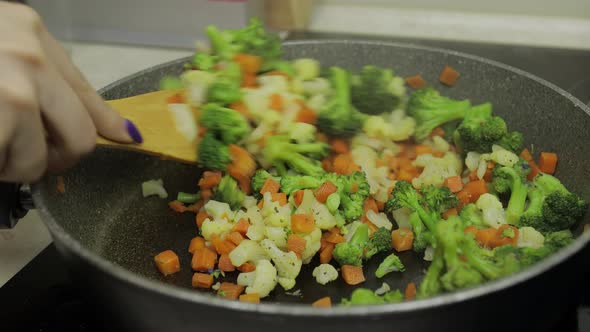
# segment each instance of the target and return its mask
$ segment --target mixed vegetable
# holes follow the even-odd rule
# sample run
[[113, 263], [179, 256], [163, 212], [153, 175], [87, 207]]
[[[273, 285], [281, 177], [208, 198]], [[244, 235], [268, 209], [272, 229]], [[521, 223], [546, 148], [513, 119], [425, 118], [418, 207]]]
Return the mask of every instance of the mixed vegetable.
[[[259, 21], [255, 20], [242, 30], [219, 31], [215, 26], [207, 29], [211, 50], [199, 50], [180, 77], [166, 77], [162, 82], [163, 89], [178, 89], [178, 94], [169, 100], [171, 110], [186, 109], [196, 114], [194, 130], [187, 137], [198, 137], [198, 161], [204, 170], [195, 193], [181, 193], [169, 205], [174, 211], [195, 213], [198, 235], [191, 241], [188, 250], [192, 256], [193, 288], [212, 288], [226, 298], [256, 303], [279, 287], [293, 291], [303, 264], [319, 261], [312, 274], [321, 285], [341, 278], [351, 286], [365, 282], [364, 263], [375, 256], [384, 258], [375, 273], [378, 279], [405, 272], [405, 266], [396, 253], [414, 249], [431, 263], [419, 285], [410, 283], [404, 291], [390, 289], [386, 283], [378, 290], [358, 288], [341, 305], [379, 304], [426, 297], [477, 285], [506, 276], [533, 264], [572, 242], [571, 228], [583, 215], [589, 206], [554, 177], [558, 155], [542, 151], [538, 164], [523, 144], [523, 134], [510, 130], [502, 118], [493, 114], [491, 103], [474, 104], [469, 100], [457, 100], [442, 95], [418, 75], [404, 79], [388, 68], [366, 65], [357, 72], [338, 67], [323, 67], [316, 59], [283, 60], [279, 37], [264, 30]], [[168, 249], [155, 257], [156, 266], [165, 276], [180, 270], [178, 255]], [[452, 87], [460, 73], [448, 66], [444, 68], [439, 81]], [[145, 193], [167, 197], [160, 180], [144, 184]], [[237, 283], [216, 282], [217, 275], [237, 271]], [[312, 304], [317, 307], [331, 306], [331, 298], [323, 298]]]

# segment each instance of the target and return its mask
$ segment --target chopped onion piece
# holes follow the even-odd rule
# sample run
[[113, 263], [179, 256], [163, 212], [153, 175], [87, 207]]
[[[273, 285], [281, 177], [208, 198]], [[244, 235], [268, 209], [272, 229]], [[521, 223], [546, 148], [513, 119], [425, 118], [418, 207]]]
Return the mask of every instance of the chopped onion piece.
[[162, 179], [159, 179], [155, 180], [149, 180], [145, 182], [142, 183], [142, 193], [143, 197], [147, 197], [149, 196], [156, 195], [163, 199], [168, 197], [168, 193], [167, 192], [163, 186], [163, 181]]
[[171, 113], [174, 119], [177, 130], [179, 132], [189, 141], [192, 142], [197, 138], [198, 133], [198, 129], [197, 124], [190, 106], [186, 104], [168, 104], [168, 109]]

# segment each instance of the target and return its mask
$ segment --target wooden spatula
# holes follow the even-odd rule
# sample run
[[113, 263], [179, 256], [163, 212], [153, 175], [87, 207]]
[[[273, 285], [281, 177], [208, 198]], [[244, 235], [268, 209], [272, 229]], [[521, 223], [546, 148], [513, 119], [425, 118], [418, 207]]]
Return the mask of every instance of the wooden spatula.
[[139, 144], [122, 144], [110, 141], [100, 136], [97, 141], [97, 145], [139, 151], [169, 159], [190, 163], [195, 163], [197, 160], [197, 140], [190, 140], [177, 129], [176, 120], [174, 116], [168, 109], [167, 98], [175, 95], [178, 91], [158, 91], [121, 99], [107, 101], [114, 109], [124, 117], [132, 121], [140, 129], [143, 139], [143, 143]]

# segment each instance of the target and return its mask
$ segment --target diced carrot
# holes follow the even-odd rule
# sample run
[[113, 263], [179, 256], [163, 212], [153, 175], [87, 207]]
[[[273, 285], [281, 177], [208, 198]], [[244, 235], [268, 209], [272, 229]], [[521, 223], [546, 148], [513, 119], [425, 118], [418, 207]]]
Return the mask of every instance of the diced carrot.
[[233, 244], [237, 246], [238, 245], [244, 240], [244, 237], [240, 232], [236, 231], [232, 231], [232, 232], [226, 235], [226, 239], [233, 243]]
[[422, 76], [418, 74], [418, 75], [407, 77], [405, 78], [406, 84], [410, 86], [412, 88], [417, 89], [422, 88], [426, 86], [426, 82], [422, 77]]
[[166, 98], [166, 103], [169, 104], [181, 104], [186, 102], [184, 101], [186, 101], [184, 97], [181, 93], [177, 93], [173, 95]]
[[260, 190], [260, 194], [264, 194], [266, 192], [270, 192], [271, 194], [276, 193], [278, 193], [280, 189], [280, 183], [269, 177], [265, 181], [261, 189]]
[[483, 180], [471, 181], [464, 185], [463, 191], [467, 192], [470, 196], [469, 197], [470, 203], [473, 203], [477, 201], [480, 196], [488, 192], [488, 190], [486, 182], [482, 179]]
[[201, 198], [200, 200], [186, 207], [186, 211], [192, 212], [196, 214], [197, 213], [198, 213], [203, 206], [204, 204], [204, 202]]
[[222, 176], [221, 172], [205, 171], [202, 175], [201, 179], [199, 180], [198, 184], [201, 189], [211, 189], [217, 186], [221, 180]]
[[291, 217], [291, 230], [295, 233], [311, 233], [315, 228], [315, 222], [314, 215], [310, 213], [311, 214], [293, 214]]
[[484, 181], [489, 183], [492, 182], [493, 170], [494, 169], [487, 168], [484, 174], [483, 179]]
[[356, 171], [360, 171], [360, 167], [354, 162], [349, 152], [345, 154], [339, 154], [334, 158], [333, 163], [333, 172], [343, 175], [349, 175]]
[[262, 199], [257, 203], [257, 207], [260, 209], [262, 209], [264, 205], [264, 199]]
[[220, 286], [217, 294], [227, 299], [236, 300], [237, 300], [244, 290], [245, 287], [243, 286], [228, 282], [222, 282]]
[[196, 216], [196, 223], [199, 229], [201, 228], [204, 221], [210, 217], [205, 210], [201, 210], [203, 211], [199, 211]]
[[346, 239], [340, 234], [336, 232], [325, 232], [322, 238], [326, 241], [326, 242], [335, 244], [339, 243], [346, 242]]
[[370, 210], [371, 210], [376, 213], [380, 210], [379, 209], [376, 200], [371, 197], [366, 198], [363, 205], [363, 212], [366, 213]]
[[419, 144], [415, 146], [415, 151], [417, 156], [424, 154], [431, 154], [433, 150], [431, 146], [422, 144]]
[[411, 300], [415, 299], [416, 293], [416, 286], [413, 282], [409, 282], [404, 292], [405, 300]]
[[297, 207], [300, 205], [303, 199], [304, 194], [304, 190], [298, 190], [293, 193], [294, 201], [294, 202]]
[[489, 228], [479, 229], [475, 234], [476, 239], [479, 244], [485, 247], [493, 247], [493, 244], [496, 237], [497, 231], [495, 228], [491, 227]]
[[300, 108], [294, 120], [296, 122], [301, 122], [309, 124], [315, 125], [317, 121], [317, 115], [315, 111], [307, 107], [303, 107], [301, 108]]
[[351, 186], [351, 190], [350, 188], [351, 193], [356, 193], [358, 191], [359, 187], [357, 182], [353, 182]]
[[198, 135], [199, 137], [203, 137], [208, 131], [208, 128], [201, 126], [198, 129]]
[[245, 236], [247, 232], [250, 225], [248, 221], [247, 220], [242, 218], [233, 226], [232, 230], [239, 233], [244, 236]]
[[180, 271], [180, 265], [179, 258], [174, 251], [170, 250], [166, 250], [154, 256], [154, 259], [157, 269], [165, 276], [176, 273], [176, 272]]
[[66, 191], [65, 185], [65, 181], [63, 176], [57, 176], [56, 181], [56, 189], [59, 194], [64, 194]]
[[443, 137], [445, 136], [445, 130], [441, 127], [435, 127], [437, 128], [433, 129], [429, 136], [430, 137], [438, 136]]
[[558, 158], [557, 154], [556, 153], [546, 152], [541, 152], [538, 165], [540, 171], [544, 173], [550, 174], [554, 174], [556, 169]]
[[214, 192], [210, 189], [203, 189], [199, 192], [201, 197], [205, 202], [207, 201], [212, 197], [213, 193]]
[[445, 65], [439, 77], [439, 81], [444, 84], [448, 86], [453, 86], [456, 82], [460, 75], [458, 71], [457, 71], [453, 68], [447, 65]]
[[395, 230], [391, 232], [392, 241], [392, 245], [395, 250], [399, 252], [411, 250], [413, 246], [414, 235], [411, 229], [407, 228], [401, 228]]
[[208, 248], [201, 248], [203, 249], [196, 250], [193, 255], [191, 262], [191, 268], [196, 271], [201, 271], [205, 272], [214, 269], [215, 265], [217, 261], [217, 254], [213, 251]]
[[476, 227], [472, 225], [473, 226], [469, 226], [464, 229], [464, 233], [466, 234], [471, 233], [475, 234], [473, 235], [475, 236], [478, 230], [477, 227]]
[[377, 199], [376, 203], [378, 208], [378, 211], [384, 211], [385, 207], [385, 202], [381, 201], [378, 201]]
[[262, 63], [261, 57], [255, 55], [240, 53], [234, 56], [233, 60], [239, 64], [241, 69], [243, 73], [255, 75], [259, 70]]
[[378, 227], [373, 223], [367, 219], [365, 218], [366, 219], [361, 221], [366, 224], [367, 224], [369, 233], [370, 238], [378, 229]]
[[205, 239], [199, 236], [195, 236], [191, 241], [189, 245], [188, 252], [192, 254], [194, 254], [195, 251], [205, 248]]
[[241, 101], [239, 101], [229, 105], [229, 109], [230, 108], [238, 112], [244, 116], [244, 117], [248, 118], [251, 116], [250, 112], [247, 107], [245, 103]]
[[250, 179], [256, 171], [256, 163], [252, 155], [248, 151], [243, 148], [239, 146], [234, 144], [230, 144], [229, 149], [232, 161], [227, 168], [228, 173], [234, 178], [240, 181], [240, 179]]
[[228, 254], [223, 254], [219, 257], [218, 268], [222, 271], [227, 272], [231, 272], [235, 271], [235, 266], [232, 264]]
[[182, 202], [175, 200], [168, 203], [169, 208], [174, 211], [180, 213], [186, 212], [186, 208], [184, 204]]
[[283, 206], [287, 204], [287, 198], [285, 193], [275, 193], [271, 194], [271, 200], [275, 202], [278, 202], [280, 206]]
[[411, 160], [416, 158], [415, 147], [415, 145], [411, 144], [402, 144], [401, 146], [401, 150], [398, 154], [398, 157], [403, 157], [408, 159]]
[[479, 178], [477, 174], [477, 170], [473, 170], [469, 172], [468, 176], [468, 180], [471, 181], [475, 181], [479, 180]]
[[320, 259], [320, 263], [325, 264], [323, 263], [328, 263], [332, 260], [333, 256], [333, 251], [335, 247], [335, 244], [327, 242], [327, 243], [324, 248], [320, 252], [320, 256], [319, 254]]
[[303, 238], [295, 234], [290, 234], [287, 239], [287, 247], [288, 251], [292, 251], [297, 254], [298, 257], [301, 257], [306, 245], [306, 240]]
[[401, 180], [410, 182], [415, 178], [418, 176], [418, 170], [415, 168], [407, 169], [403, 168], [401, 169], [400, 169], [397, 175], [398, 180]]
[[449, 188], [451, 192], [456, 193], [462, 190], [463, 188], [463, 184], [462, 180], [460, 176], [453, 176], [446, 178], [443, 183], [443, 185]]
[[225, 254], [229, 254], [236, 246], [236, 245], [229, 241], [221, 239], [218, 235], [213, 235], [210, 241], [213, 246], [218, 254], [222, 255]]
[[254, 74], [244, 73], [243, 72], [242, 77], [241, 87], [249, 88], [253, 88], [257, 87], [257, 76]]
[[238, 270], [245, 273], [255, 271], [256, 269], [255, 265], [254, 265], [250, 263], [246, 262], [238, 267]]
[[258, 304], [260, 303], [260, 298], [259, 294], [255, 293], [251, 293], [249, 294], [242, 294], [239, 296], [239, 300], [240, 302], [244, 302]]
[[333, 171], [333, 167], [332, 160], [329, 158], [324, 158], [321, 162], [323, 170], [327, 172], [331, 172]]
[[328, 180], [324, 182], [315, 190], [314, 194], [317, 200], [321, 203], [325, 203], [330, 195], [337, 192], [338, 188], [336, 185], [331, 182], [331, 181]]
[[364, 282], [365, 278], [362, 266], [345, 265], [341, 265], [341, 275], [344, 281], [349, 285], [357, 285]]
[[343, 139], [339, 138], [334, 138], [330, 140], [331, 150], [336, 153], [339, 154], [344, 154], [349, 152], [349, 146], [347, 141]]
[[459, 191], [461, 192], [457, 192], [456, 195], [459, 200], [460, 206], [463, 206], [469, 204], [471, 201], [471, 194], [465, 191]]
[[332, 305], [331, 298], [327, 296], [319, 299], [312, 303], [312, 307], [317, 308], [330, 308]]
[[209, 288], [213, 285], [214, 279], [212, 275], [203, 273], [198, 273], [198, 272], [193, 274], [192, 279], [192, 287], [197, 288]]
[[532, 155], [530, 151], [526, 148], [522, 150], [520, 154], [520, 157], [529, 162], [534, 160]]
[[328, 141], [328, 136], [325, 134], [321, 132], [317, 132], [319, 133], [316, 133], [316, 139], [318, 142], [322, 142], [327, 143]]
[[456, 208], [452, 208], [447, 210], [442, 214], [442, 216], [444, 219], [448, 219], [450, 215], [451, 216], [454, 215], [458, 215], [458, 210]]
[[[492, 243], [491, 243], [493, 247], [496, 247], [504, 245], [511, 245], [516, 246], [518, 240], [519, 232], [518, 228], [507, 224], [502, 224], [496, 231], [496, 235]], [[510, 237], [505, 233], [508, 229], [511, 233]]]
[[269, 108], [277, 111], [281, 111], [282, 110], [284, 106], [283, 97], [278, 93], [274, 93], [270, 95], [269, 99]]
[[537, 164], [533, 161], [529, 161], [530, 171], [527, 177], [528, 180], [531, 181], [540, 173], [541, 173], [541, 171]]

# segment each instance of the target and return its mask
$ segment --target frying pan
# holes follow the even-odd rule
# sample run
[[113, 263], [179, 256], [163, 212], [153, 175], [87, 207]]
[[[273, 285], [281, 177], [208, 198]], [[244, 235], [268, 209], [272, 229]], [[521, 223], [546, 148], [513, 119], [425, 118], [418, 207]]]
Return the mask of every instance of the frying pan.
[[[168, 209], [165, 200], [141, 197], [140, 183], [149, 179], [162, 178], [169, 193], [194, 190], [201, 170], [195, 167], [122, 150], [99, 149], [64, 175], [66, 192], [60, 195], [56, 190], [56, 176], [47, 176], [31, 187], [34, 203], [53, 236], [55, 245], [68, 263], [73, 277], [91, 299], [97, 313], [123, 324], [125, 330], [150, 331], [193, 331], [203, 329], [252, 331], [286, 329], [293, 330], [349, 331], [362, 329], [368, 331], [524, 331], [541, 331], [555, 324], [566, 311], [575, 306], [589, 252], [590, 233], [581, 234], [581, 224], [574, 230], [580, 236], [573, 244], [538, 264], [515, 275], [476, 287], [427, 299], [377, 306], [341, 307], [318, 310], [308, 304], [321, 297], [330, 295], [335, 302], [350, 295], [354, 288], [339, 281], [323, 286], [314, 283], [309, 265], [304, 268], [295, 288], [298, 292], [286, 293], [278, 287], [269, 299], [258, 305], [225, 300], [190, 288], [190, 258], [186, 247], [197, 231], [193, 216], [176, 214]], [[566, 186], [586, 199], [590, 199], [590, 177], [586, 166], [590, 155], [590, 109], [558, 87], [517, 69], [478, 57], [445, 50], [395, 43], [321, 40], [286, 43], [284, 49], [288, 58], [311, 57], [319, 59], [323, 65], [337, 65], [355, 70], [367, 63], [392, 68], [402, 77], [420, 73], [430, 82], [435, 82], [442, 67], [447, 64], [462, 72], [456, 88], [437, 86], [444, 94], [459, 98], [470, 98], [474, 103], [491, 101], [496, 113], [506, 119], [511, 128], [524, 132], [528, 144], [534, 143], [535, 149], [560, 152], [558, 175]], [[161, 76], [180, 73], [187, 59], [180, 59], [138, 73], [109, 85], [99, 92], [107, 99], [121, 98], [156, 90]], [[388, 275], [384, 280], [394, 289], [404, 287], [410, 280], [418, 284], [427, 266], [415, 253], [402, 253], [401, 258], [407, 267], [407, 272]], [[180, 254], [182, 272], [170, 277], [161, 277], [153, 265], [153, 255], [165, 249], [172, 249]], [[382, 281], [373, 278], [376, 263], [368, 267], [367, 280], [361, 287], [378, 288]], [[235, 276], [229, 275], [222, 279], [231, 281]], [[582, 224], [590, 221], [587, 214]]]

